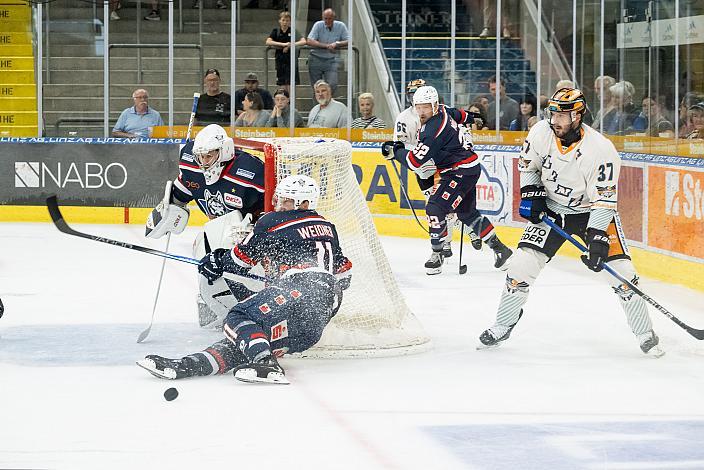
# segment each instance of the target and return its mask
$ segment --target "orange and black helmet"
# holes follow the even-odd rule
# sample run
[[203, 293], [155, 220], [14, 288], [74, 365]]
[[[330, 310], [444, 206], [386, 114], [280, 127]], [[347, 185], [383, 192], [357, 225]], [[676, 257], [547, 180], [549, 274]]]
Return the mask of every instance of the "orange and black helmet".
[[581, 114], [585, 113], [587, 108], [586, 101], [582, 92], [578, 89], [566, 87], [557, 90], [549, 100], [547, 104], [547, 110], [551, 112], [577, 112]]
[[426, 81], [423, 79], [416, 79], [409, 81], [406, 87], [406, 93], [415, 93], [415, 91], [419, 88], [426, 85]]

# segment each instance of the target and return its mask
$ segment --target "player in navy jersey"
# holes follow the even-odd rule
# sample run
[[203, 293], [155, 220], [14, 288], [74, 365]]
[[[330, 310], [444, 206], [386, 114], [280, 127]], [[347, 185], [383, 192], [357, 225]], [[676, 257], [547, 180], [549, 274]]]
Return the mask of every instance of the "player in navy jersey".
[[[264, 181], [264, 166], [260, 159], [234, 147], [234, 142], [220, 125], [211, 124], [200, 131], [193, 142], [186, 143], [180, 153], [178, 177], [172, 182], [167, 183], [165, 198], [152, 212], [147, 222], [146, 237], [159, 238], [168, 233], [180, 234], [185, 228], [189, 217], [188, 203], [194, 200], [202, 212], [210, 219], [194, 242], [194, 257], [201, 258], [212, 248], [230, 248], [245, 236], [251, 228], [251, 223], [258, 218], [263, 209]], [[200, 281], [198, 300], [199, 323], [202, 327], [221, 326], [225, 316], [237, 300], [249, 295], [251, 291], [242, 284], [236, 285], [224, 279], [210, 285]], [[234, 297], [228, 287], [234, 292]]]
[[266, 287], [234, 306], [227, 316], [224, 327], [226, 340], [221, 340], [205, 350], [179, 359], [169, 359], [151, 354], [137, 363], [157, 377], [170, 379], [219, 374], [234, 369], [235, 378], [247, 382], [289, 383], [276, 358], [288, 353], [304, 352], [318, 342], [324, 329], [339, 308], [342, 298], [342, 291], [350, 285], [352, 262], [343, 255], [335, 226], [314, 211], [319, 197], [319, 188], [315, 181], [306, 176], [289, 176], [280, 181], [275, 192], [275, 211], [265, 214], [257, 221], [252, 232], [232, 249], [217, 249], [200, 261], [199, 272], [210, 282], [220, 279], [223, 273], [247, 274], [254, 265], [263, 264], [268, 280]]
[[413, 95], [413, 103], [421, 122], [417, 145], [411, 150], [406, 149], [402, 142], [387, 141], [382, 146], [382, 153], [387, 160], [396, 159], [424, 179], [439, 172], [441, 180], [433, 186], [426, 207], [426, 213], [430, 229], [430, 239], [433, 252], [431, 257], [425, 264], [428, 275], [441, 273], [444, 258], [442, 253], [443, 243], [448, 236], [446, 216], [453, 211], [459, 220], [481, 237], [494, 252], [496, 268], [503, 268], [513, 252], [499, 240], [490, 221], [476, 210], [476, 185], [481, 171], [477, 154], [473, 151], [471, 139], [458, 125], [472, 123], [472, 116], [464, 110], [439, 105], [437, 90], [430, 86], [422, 86]]

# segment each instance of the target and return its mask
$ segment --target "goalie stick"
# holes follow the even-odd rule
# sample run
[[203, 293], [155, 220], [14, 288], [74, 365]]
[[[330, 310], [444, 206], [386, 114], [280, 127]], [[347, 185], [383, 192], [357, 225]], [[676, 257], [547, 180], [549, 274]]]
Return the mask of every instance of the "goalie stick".
[[[174, 260], [194, 265], [198, 265], [200, 261], [195, 259], [129, 243], [111, 239], [78, 231], [70, 227], [65, 221], [60, 211], [56, 196], [52, 194], [46, 201], [47, 207], [53, 222], [59, 231], [66, 234], [108, 244]], [[266, 283], [268, 279], [254, 274], [246, 273], [237, 273], [236, 276], [243, 277]]]
[[[154, 322], [155, 314], [157, 308], [166, 262], [166, 258], [164, 258], [161, 265], [159, 281], [158, 282], [154, 300], [152, 313], [148, 327], [140, 333], [137, 339], [137, 343], [143, 342], [149, 335]], [[200, 93], [195, 92], [193, 96], [192, 110], [189, 119], [186, 137], [186, 144], [190, 140], [192, 129], [195, 119]], [[169, 184], [166, 191], [167, 193], [164, 198], [166, 203], [170, 203], [171, 191], [171, 185]], [[168, 252], [170, 243], [171, 233], [170, 231], [167, 236], [165, 251]]]
[[[692, 328], [680, 320], [663, 306], [642, 291], [634, 284], [628, 280], [605, 262], [602, 265], [603, 269], [627, 286], [634, 292], [662, 313], [696, 339], [700, 340], [704, 339], [704, 330]], [[584, 253], [588, 251], [586, 247], [560, 227], [544, 214], [541, 220], [553, 229], [560, 235]]]

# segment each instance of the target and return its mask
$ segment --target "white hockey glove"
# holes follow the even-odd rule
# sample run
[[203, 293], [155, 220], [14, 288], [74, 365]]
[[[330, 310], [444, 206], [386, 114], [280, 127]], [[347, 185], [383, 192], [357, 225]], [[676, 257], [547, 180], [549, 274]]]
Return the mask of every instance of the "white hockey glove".
[[248, 234], [252, 232], [253, 228], [252, 219], [253, 217], [251, 213], [247, 213], [244, 217], [239, 223], [232, 224], [229, 231], [229, 235], [226, 235], [226, 240], [234, 246], [241, 242]]
[[172, 182], [168, 181], [166, 185], [164, 198], [153, 210], [147, 220], [146, 225], [145, 236], [149, 238], [160, 238], [168, 233], [181, 234], [187, 225], [190, 213], [188, 208], [175, 204], [171, 203], [171, 192]]

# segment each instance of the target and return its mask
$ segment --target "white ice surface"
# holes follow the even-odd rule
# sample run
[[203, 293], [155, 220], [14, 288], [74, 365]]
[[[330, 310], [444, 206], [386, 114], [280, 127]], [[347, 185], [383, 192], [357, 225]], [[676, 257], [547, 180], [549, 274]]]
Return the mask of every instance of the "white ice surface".
[[[196, 469], [209, 468], [254, 469], [635, 469], [704, 468], [704, 346], [652, 308], [651, 315], [667, 356], [653, 361], [641, 353], [610, 288], [576, 260], [558, 257], [549, 264], [534, 287], [525, 314], [510, 340], [497, 350], [476, 351], [478, 335], [493, 322], [504, 274], [490, 268], [491, 254], [464, 247], [469, 274], [457, 275], [457, 246], [442, 275], [426, 277], [422, 265], [428, 253], [427, 242], [419, 239], [383, 238], [383, 242], [404, 296], [433, 339], [433, 350], [420, 355], [385, 359], [345, 360], [283, 359], [291, 386], [261, 386], [237, 383], [231, 375], [179, 381], [159, 381], [133, 364], [149, 352], [175, 357], [199, 350], [222, 337], [218, 333], [197, 328], [195, 310], [196, 275], [194, 266], [168, 261], [155, 325], [147, 342], [136, 345], [136, 338], [149, 322], [161, 258], [64, 235], [48, 224], [0, 224], [0, 296], [7, 310], [0, 322], [0, 469]], [[643, 278], [641, 288], [691, 326], [704, 328], [704, 294]], [[163, 250], [165, 240], [146, 241], [139, 226], [76, 225], [79, 230]], [[195, 231], [172, 238], [170, 251], [189, 256]], [[175, 401], [166, 402], [161, 393], [172, 385], [181, 393]]]

